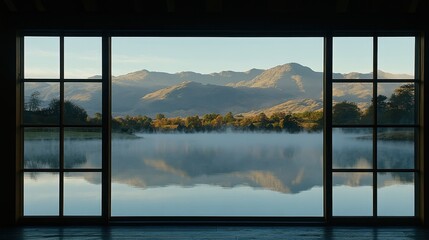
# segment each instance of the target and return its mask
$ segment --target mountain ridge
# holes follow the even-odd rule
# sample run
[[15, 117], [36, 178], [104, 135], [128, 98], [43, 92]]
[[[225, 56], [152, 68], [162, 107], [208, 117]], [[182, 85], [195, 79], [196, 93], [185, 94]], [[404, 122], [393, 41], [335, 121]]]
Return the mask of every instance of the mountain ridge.
[[[248, 113], [266, 110], [278, 109], [284, 111], [297, 111], [301, 109], [314, 109], [322, 99], [323, 74], [298, 63], [291, 62], [273, 67], [265, 70], [253, 68], [245, 72], [227, 71], [205, 74], [188, 71], [176, 73], [170, 73], [141, 70], [113, 77], [112, 82], [112, 116], [135, 115], [148, 115], [152, 116], [158, 112], [168, 116], [201, 115], [212, 112], [223, 113], [230, 110], [234, 113]], [[66, 97], [87, 110], [89, 116], [101, 111], [101, 84], [90, 86], [84, 84], [70, 84], [66, 93]], [[367, 107], [372, 97], [372, 84], [364, 83], [334, 83], [333, 88], [334, 102], [343, 101], [356, 101], [360, 106]], [[32, 91], [39, 91], [42, 102], [46, 105], [52, 99], [58, 97], [58, 86], [54, 84], [33, 83], [26, 85], [25, 98], [29, 99]], [[367, 79], [372, 77], [372, 73], [350, 73], [344, 74], [334, 73], [334, 79]], [[404, 74], [394, 74], [378, 70], [378, 78], [407, 79], [412, 79], [412, 76]], [[379, 89], [379, 94], [388, 94], [392, 92], [392, 84], [380, 84]], [[94, 76], [89, 79], [98, 79], [102, 76]], [[308, 99], [315, 101], [310, 103]]]

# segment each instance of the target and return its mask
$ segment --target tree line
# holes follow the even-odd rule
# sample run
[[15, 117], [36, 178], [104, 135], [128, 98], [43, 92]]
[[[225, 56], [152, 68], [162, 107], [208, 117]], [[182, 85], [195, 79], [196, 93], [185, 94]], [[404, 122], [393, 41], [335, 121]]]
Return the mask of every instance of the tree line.
[[296, 133], [304, 130], [311, 131], [317, 131], [322, 129], [323, 112], [309, 112], [297, 114], [287, 114], [283, 112], [278, 112], [274, 113], [268, 117], [265, 113], [260, 113], [252, 116], [234, 115], [231, 111], [224, 115], [217, 113], [212, 113], [206, 114], [201, 117], [197, 115], [184, 117], [177, 117], [169, 118], [162, 114], [157, 114], [154, 119], [147, 116], [136, 116], [114, 117], [112, 123], [112, 129], [130, 133], [137, 132], [183, 132], [187, 133], [200, 132], [221, 132], [229, 130], [234, 131], [271, 131]]

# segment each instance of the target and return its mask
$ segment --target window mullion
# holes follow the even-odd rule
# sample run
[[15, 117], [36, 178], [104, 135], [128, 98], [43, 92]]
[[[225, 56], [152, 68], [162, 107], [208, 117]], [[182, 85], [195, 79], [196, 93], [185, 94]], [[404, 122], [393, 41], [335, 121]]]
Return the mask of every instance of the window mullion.
[[60, 193], [59, 200], [59, 216], [64, 216], [64, 36], [61, 36], [60, 39], [60, 123], [59, 121], [60, 129], [60, 138], [59, 136], [60, 142], [60, 151], [59, 155], [60, 159], [59, 168], [59, 195]]
[[377, 161], [378, 163], [377, 156], [377, 136], [378, 130], [377, 128], [378, 118], [377, 114], [378, 110], [377, 106], [378, 86], [378, 38], [376, 35], [373, 39], [373, 102], [372, 100], [373, 108], [373, 152], [372, 156], [373, 160], [373, 216], [376, 217], [378, 212], [377, 203], [377, 191], [378, 173], [377, 168], [378, 170]]
[[332, 36], [325, 36], [324, 41], [324, 57], [323, 82], [324, 92], [323, 96], [324, 122], [324, 132], [323, 130], [324, 139], [323, 144], [324, 148], [324, 163], [323, 167], [324, 179], [324, 216], [326, 221], [330, 222], [332, 218], [332, 209], [333, 205], [332, 196], [333, 189], [332, 178], [333, 177], [332, 172], [332, 96], [333, 60], [333, 40]]
[[415, 120], [414, 122], [417, 126], [414, 131], [415, 133], [414, 140], [416, 144], [414, 149], [415, 153], [414, 166], [416, 173], [414, 177], [415, 185], [415, 216], [419, 217], [420, 219], [424, 219], [425, 214], [424, 210], [425, 194], [425, 190], [424, 177], [420, 173], [424, 172], [424, 134], [424, 129], [421, 127], [424, 123], [424, 90], [423, 86], [424, 72], [424, 61], [425, 51], [424, 53], [425, 45], [425, 38], [421, 36], [417, 36], [415, 42], [415, 59], [414, 80], [416, 81], [415, 88]]
[[102, 37], [102, 147], [102, 214], [102, 218], [107, 222], [109, 221], [111, 214], [111, 37], [106, 35]]

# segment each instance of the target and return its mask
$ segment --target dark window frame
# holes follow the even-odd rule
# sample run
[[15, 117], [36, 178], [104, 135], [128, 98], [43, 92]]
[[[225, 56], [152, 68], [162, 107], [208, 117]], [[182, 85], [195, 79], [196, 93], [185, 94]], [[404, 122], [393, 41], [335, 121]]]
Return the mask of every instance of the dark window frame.
[[[424, 97], [422, 85], [423, 81], [423, 66], [424, 54], [423, 43], [425, 39], [417, 32], [309, 32], [303, 33], [279, 32], [274, 34], [261, 32], [203, 32], [183, 31], [179, 32], [169, 31], [138, 31], [124, 32], [118, 31], [106, 32], [98, 31], [88, 32], [72, 31], [66, 32], [46, 31], [24, 31], [20, 33], [21, 43], [18, 50], [20, 54], [20, 65], [18, 66], [20, 74], [20, 93], [23, 97], [23, 82], [46, 82], [45, 80], [35, 79], [24, 79], [23, 68], [23, 42], [24, 36], [57, 36], [61, 38], [60, 51], [60, 79], [49, 79], [48, 82], [60, 82], [61, 105], [64, 105], [64, 82], [79, 82], [79, 79], [64, 79], [64, 37], [73, 36], [89, 37], [96, 36], [102, 38], [102, 79], [93, 82], [102, 82], [102, 160], [102, 168], [97, 170], [102, 173], [102, 208], [100, 217], [62, 216], [63, 208], [60, 203], [60, 217], [23, 216], [23, 172], [38, 172], [38, 169], [24, 169], [22, 152], [19, 156], [18, 163], [20, 170], [18, 180], [18, 220], [22, 223], [50, 223], [54, 222], [75, 223], [121, 223], [125, 221], [139, 222], [149, 224], [153, 223], [162, 224], [176, 223], [183, 224], [232, 224], [236, 223], [273, 225], [274, 224], [307, 223], [334, 224], [366, 224], [370, 223], [401, 224], [417, 224], [423, 217], [421, 212], [424, 203], [422, 195], [423, 181], [420, 175], [422, 171], [424, 148], [422, 144], [424, 138], [422, 125], [424, 112], [423, 105]], [[323, 166], [324, 184], [324, 212], [323, 217], [111, 217], [110, 208], [111, 162], [110, 156], [111, 144], [110, 118], [111, 106], [111, 37], [121, 37], [120, 36], [135, 37], [155, 36], [160, 37], [179, 36], [200, 37], [208, 36], [233, 37], [324, 37], [324, 66], [323, 70], [324, 82], [323, 86], [324, 96], [324, 162]], [[415, 75], [413, 80], [407, 79], [403, 82], [415, 82], [416, 102], [416, 124], [410, 127], [416, 128], [415, 141], [415, 168], [411, 170], [407, 169], [398, 169], [415, 173], [415, 217], [377, 217], [377, 210], [376, 187], [373, 196], [373, 215], [369, 217], [338, 217], [332, 216], [332, 174], [341, 171], [347, 172], [349, 169], [332, 169], [332, 129], [337, 126], [332, 124], [332, 82], [354, 82], [353, 80], [332, 79], [332, 38], [341, 36], [354, 37], [368, 36], [373, 38], [377, 43], [377, 37], [392, 36], [412, 36], [416, 38], [415, 51]], [[359, 80], [355, 82], [369, 82], [374, 86], [373, 96], [377, 96], [377, 82], [402, 82], [402, 80], [393, 80], [381, 81], [377, 80], [377, 61], [373, 61], [374, 79]], [[61, 156], [60, 167], [60, 202], [64, 203], [62, 195], [64, 191], [62, 180], [65, 172], [75, 172], [74, 169], [64, 169], [63, 160]], [[23, 151], [23, 128], [33, 126], [30, 124], [24, 125], [19, 119], [20, 126], [18, 136], [21, 144], [19, 148]], [[377, 186], [377, 173], [385, 171], [375, 168], [369, 170], [374, 176], [372, 185]], [[64, 128], [69, 126], [64, 124], [61, 115], [60, 132], [61, 146], [63, 142]], [[373, 59], [377, 59], [377, 44], [373, 45]], [[92, 171], [95, 169], [77, 169], [76, 172]], [[376, 147], [375, 147], [373, 163], [376, 167]], [[365, 126], [377, 129], [377, 123]], [[23, 112], [23, 103], [20, 103], [21, 109], [21, 117]], [[22, 102], [21, 96], [17, 102]], [[88, 127], [101, 127], [97, 125]], [[372, 141], [375, 146], [377, 141]], [[40, 172], [48, 172], [44, 169]], [[368, 172], [365, 168], [362, 172]], [[375, 122], [377, 117], [375, 112]]]
[[[384, 223], [388, 224], [395, 223], [417, 223], [423, 203], [420, 198], [422, 194], [419, 189], [421, 165], [424, 160], [420, 156], [422, 149], [419, 149], [422, 144], [421, 140], [422, 128], [422, 117], [424, 110], [421, 105], [423, 101], [422, 94], [423, 73], [421, 68], [422, 44], [423, 40], [417, 33], [406, 35], [390, 33], [388, 34], [382, 33], [362, 34], [347, 33], [349, 34], [338, 34], [330, 36], [325, 49], [331, 50], [324, 62], [328, 66], [326, 70], [331, 72], [327, 74], [325, 81], [326, 87], [332, 90], [333, 83], [369, 83], [373, 84], [372, 95], [373, 100], [378, 98], [378, 83], [413, 83], [415, 86], [415, 113], [414, 124], [380, 124], [377, 120], [377, 101], [373, 102], [374, 109], [373, 122], [369, 124], [348, 125], [344, 124], [332, 124], [332, 109], [327, 109], [332, 107], [332, 91], [325, 100], [326, 112], [330, 113], [325, 119], [327, 142], [325, 146], [327, 153], [325, 161], [329, 161], [325, 173], [331, 186], [330, 195], [325, 197], [330, 203], [327, 207], [328, 219], [333, 223], [343, 223], [347, 224], [354, 223]], [[332, 178], [333, 173], [368, 173], [372, 174], [372, 209], [372, 216], [333, 216], [332, 211], [333, 206], [332, 201]], [[372, 69], [373, 77], [370, 79], [333, 79], [332, 74], [333, 57], [332, 53], [333, 47], [332, 42], [333, 37], [373, 37], [372, 49], [373, 53], [372, 57], [373, 63]], [[373, 141], [372, 168], [364, 169], [332, 168], [332, 133], [334, 128], [372, 128]], [[378, 173], [386, 173], [389, 172], [414, 173], [414, 216], [403, 216], [399, 217], [383, 216], [378, 216], [378, 207], [377, 177]], [[415, 37], [414, 68], [414, 79], [378, 79], [378, 38], [383, 37], [405, 37], [403, 36]], [[388, 169], [378, 168], [377, 163], [377, 130], [380, 128], [414, 128], [414, 168], [403, 168]]]
[[[89, 173], [87, 172], [100, 173], [103, 179], [106, 174], [103, 167], [105, 161], [106, 151], [104, 146], [105, 136], [103, 124], [65, 124], [64, 121], [65, 83], [101, 83], [103, 96], [102, 103], [104, 109], [104, 98], [109, 97], [104, 95], [107, 78], [102, 74], [102, 79], [69, 79], [64, 77], [64, 38], [70, 36], [61, 34], [55, 35], [44, 35], [26, 35], [21, 37], [20, 46], [21, 50], [20, 79], [20, 92], [21, 96], [20, 100], [20, 116], [22, 116], [20, 120], [20, 135], [22, 139], [20, 148], [22, 152], [24, 148], [24, 132], [26, 128], [59, 128], [59, 167], [46, 169], [44, 168], [24, 168], [24, 156], [20, 161], [21, 170], [20, 185], [19, 189], [21, 190], [19, 204], [19, 211], [22, 219], [40, 219], [44, 218], [48, 219], [63, 218], [72, 218], [93, 219], [102, 218], [103, 214], [103, 210], [106, 206], [104, 202], [103, 192], [106, 189], [102, 189], [101, 198], [101, 203], [100, 216], [87, 216], [77, 217], [64, 215], [64, 181], [66, 173]], [[58, 216], [24, 216], [24, 173], [58, 173], [59, 177], [59, 203]], [[64, 162], [64, 133], [66, 128], [84, 128], [101, 129], [102, 139], [102, 165], [98, 168], [66, 168]], [[23, 121], [24, 111], [24, 83], [40, 83], [42, 82], [51, 83], [59, 83], [59, 99], [60, 111], [59, 122], [52, 124], [26, 123]], [[24, 70], [25, 36], [34, 37], [58, 37], [59, 43], [59, 78], [25, 78]], [[106, 118], [104, 113], [108, 113], [102, 108], [102, 122]], [[101, 62], [105, 57], [103, 51]], [[105, 38], [100, 37], [100, 41]], [[70, 35], [74, 37], [76, 35]]]

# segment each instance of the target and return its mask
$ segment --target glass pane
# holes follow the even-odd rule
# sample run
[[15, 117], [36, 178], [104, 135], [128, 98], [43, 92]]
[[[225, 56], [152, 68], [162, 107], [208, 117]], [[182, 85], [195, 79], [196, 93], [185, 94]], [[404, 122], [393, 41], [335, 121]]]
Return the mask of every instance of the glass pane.
[[49, 215], [58, 216], [59, 214], [59, 173], [24, 173], [24, 216], [40, 215], [45, 216]]
[[59, 37], [24, 37], [24, 78], [60, 78], [60, 65], [59, 42]]
[[59, 168], [59, 128], [24, 128], [24, 168], [29, 169], [41, 169], [52, 168], [56, 169]]
[[378, 124], [415, 124], [415, 83], [378, 83], [378, 94], [379, 94], [377, 102], [378, 116]]
[[414, 79], [415, 63], [415, 37], [378, 37], [378, 79]]
[[295, 134], [239, 133], [215, 133], [163, 134], [142, 134], [140, 139], [113, 139], [112, 147], [112, 215], [117, 216], [160, 215], [165, 216], [174, 215], [187, 216], [191, 215], [218, 216], [253, 216], [322, 216], [323, 183], [322, 178], [322, 134]]
[[86, 173], [65, 173], [64, 182], [64, 215], [81, 215], [101, 216], [101, 173], [95, 172], [88, 172]]
[[64, 128], [64, 164], [65, 168], [101, 168], [102, 156], [102, 137], [101, 128]]
[[345, 172], [343, 173], [333, 173], [333, 216], [372, 216], [372, 212], [373, 206], [372, 207], [373, 200], [372, 173], [357, 173]]
[[65, 91], [64, 114], [64, 123], [67, 124], [79, 125], [86, 124], [101, 124], [102, 102], [102, 83], [65, 83], [64, 86]]
[[24, 101], [23, 122], [29, 124], [59, 124], [60, 108], [60, 104], [59, 100], [60, 96], [60, 87], [59, 83], [36, 83], [24, 82]]
[[333, 37], [333, 79], [373, 79], [373, 37]]
[[370, 108], [373, 91], [372, 90], [372, 83], [333, 83], [333, 111], [332, 120], [333, 124], [346, 125], [350, 125], [369, 124], [373, 123], [373, 115]]
[[371, 169], [373, 164], [372, 160], [373, 148], [373, 136], [371, 128], [334, 128], [332, 133], [333, 143], [333, 168], [344, 169], [348, 168], [353, 169]]
[[240, 38], [214, 37], [132, 38], [114, 37], [112, 41], [112, 70], [114, 77], [112, 81], [112, 133], [112, 216], [323, 216], [323, 136], [322, 132], [323, 38]]
[[393, 173], [379, 173], [377, 181], [378, 189], [377, 187], [378, 197], [378, 216], [415, 216], [415, 194], [414, 173], [395, 172]]
[[86, 79], [90, 78], [95, 79], [101, 79], [102, 52], [101, 43], [101, 37], [64, 37], [64, 75], [66, 79]]
[[415, 149], [414, 138], [415, 130], [412, 128], [378, 128], [377, 143], [377, 152], [378, 168], [383, 169], [413, 169], [415, 165]]

